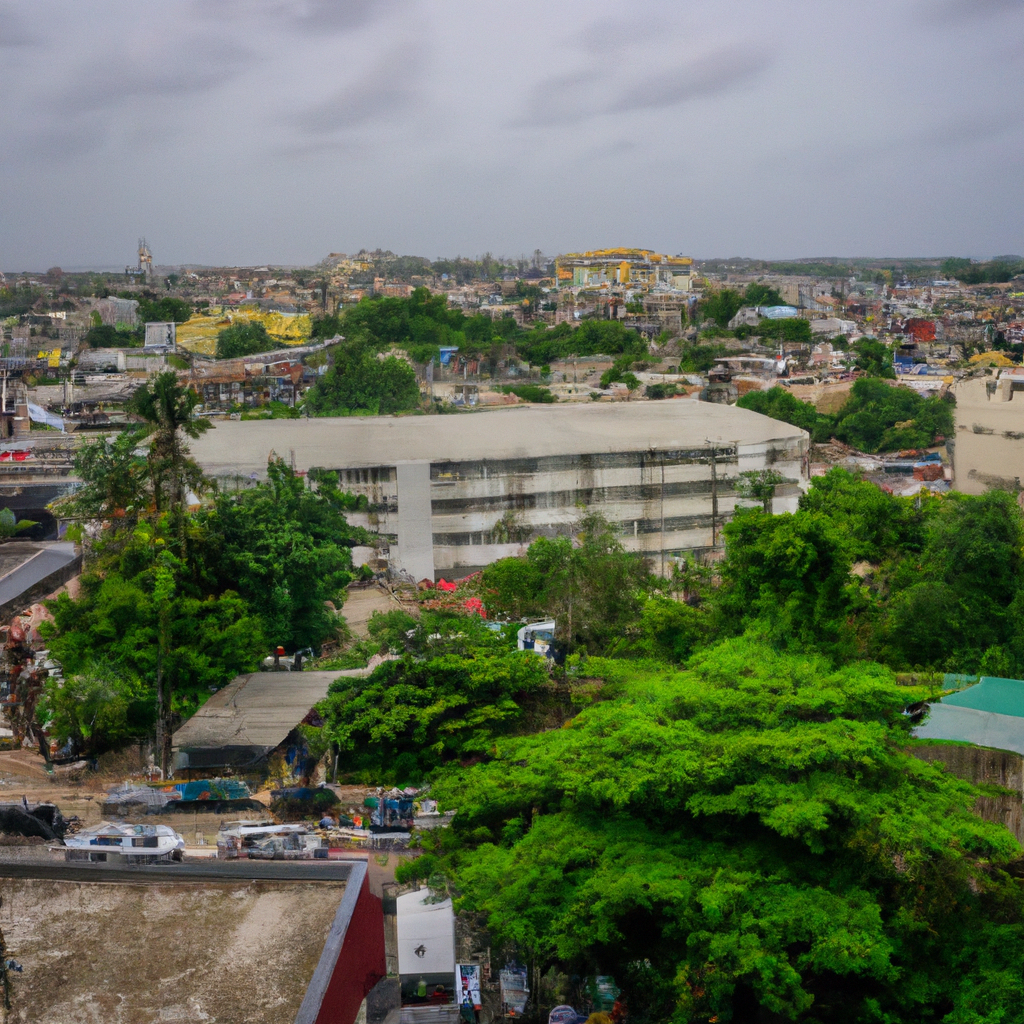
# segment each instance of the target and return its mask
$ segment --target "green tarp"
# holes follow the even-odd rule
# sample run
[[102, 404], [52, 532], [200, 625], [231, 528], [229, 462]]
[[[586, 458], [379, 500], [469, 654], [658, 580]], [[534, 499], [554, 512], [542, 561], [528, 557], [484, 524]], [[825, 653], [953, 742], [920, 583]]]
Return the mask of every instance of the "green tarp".
[[1024, 681], [994, 677], [983, 677], [978, 684], [942, 698], [942, 705], [970, 708], [979, 711], [1024, 718]]

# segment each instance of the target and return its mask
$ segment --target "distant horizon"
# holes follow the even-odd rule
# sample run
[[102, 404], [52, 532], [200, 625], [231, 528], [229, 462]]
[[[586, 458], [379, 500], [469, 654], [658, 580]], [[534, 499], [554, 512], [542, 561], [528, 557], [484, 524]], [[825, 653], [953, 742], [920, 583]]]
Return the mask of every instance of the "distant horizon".
[[[770, 257], [754, 256], [736, 256], [720, 257], [690, 256], [696, 264], [742, 262], [767, 263], [882, 263], [920, 263], [939, 262], [952, 258], [968, 258], [980, 263], [1003, 259], [1022, 260], [1024, 256], [1018, 254], [1002, 253], [986, 256], [965, 256], [947, 253], [942, 255], [886, 256], [847, 255]], [[192, 261], [154, 263], [154, 273], [191, 269], [198, 270], [233, 269], [244, 270], [266, 267], [283, 270], [302, 270], [317, 267], [326, 257], [307, 263], [288, 263], [266, 260], [238, 263], [200, 263]], [[58, 263], [50, 263], [46, 268], [0, 269], [5, 276], [15, 276], [27, 274], [44, 275], [53, 267], [58, 267], [66, 274], [96, 273], [101, 274], [123, 274], [125, 267], [133, 264], [87, 264], [64, 266]], [[481, 260], [482, 254], [467, 256], [458, 255], [424, 256], [418, 253], [396, 253], [396, 256], [427, 259], [431, 262], [460, 259]], [[516, 255], [491, 255], [496, 262], [528, 258], [530, 254]], [[565, 253], [544, 254], [549, 260]], [[356, 249], [347, 255], [354, 255], [362, 250]]]

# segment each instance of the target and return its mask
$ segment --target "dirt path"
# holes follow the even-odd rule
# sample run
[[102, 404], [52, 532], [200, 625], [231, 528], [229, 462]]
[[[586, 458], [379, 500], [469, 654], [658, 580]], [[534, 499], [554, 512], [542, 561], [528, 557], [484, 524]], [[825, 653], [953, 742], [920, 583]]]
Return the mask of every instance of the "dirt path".
[[341, 611], [353, 634], [358, 637], [365, 637], [367, 633], [367, 625], [372, 614], [376, 611], [383, 612], [403, 610], [413, 615], [417, 615], [418, 609], [401, 603], [389, 592], [377, 586], [361, 588], [350, 588]]

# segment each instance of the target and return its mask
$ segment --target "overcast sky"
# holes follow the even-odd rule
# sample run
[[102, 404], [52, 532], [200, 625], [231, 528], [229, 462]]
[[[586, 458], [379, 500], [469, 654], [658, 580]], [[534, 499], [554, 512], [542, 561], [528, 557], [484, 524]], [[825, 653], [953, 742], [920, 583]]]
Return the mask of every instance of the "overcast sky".
[[133, 263], [138, 235], [147, 236], [157, 264], [313, 263], [329, 253], [377, 247], [426, 256], [533, 253], [633, 244], [693, 256], [992, 255], [1024, 252], [1024, 0], [649, 0], [642, 4], [563, 0], [104, 0], [0, 0], [0, 268], [11, 270]]

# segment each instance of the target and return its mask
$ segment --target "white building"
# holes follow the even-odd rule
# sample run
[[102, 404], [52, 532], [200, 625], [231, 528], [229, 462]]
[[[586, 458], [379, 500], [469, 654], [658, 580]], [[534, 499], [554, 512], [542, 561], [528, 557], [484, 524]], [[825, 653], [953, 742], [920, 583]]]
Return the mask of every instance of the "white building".
[[657, 572], [666, 570], [671, 557], [686, 552], [705, 552], [721, 545], [721, 527], [732, 515], [737, 502], [736, 483], [739, 473], [771, 467], [786, 478], [776, 491], [774, 511], [793, 511], [807, 480], [807, 433], [795, 427], [744, 409], [687, 400], [584, 405], [519, 406], [454, 416], [365, 417], [221, 422], [192, 444], [193, 453], [205, 472], [229, 489], [265, 475], [269, 455], [274, 451], [301, 472], [316, 468], [337, 472], [342, 489], [368, 496], [371, 512], [348, 518], [379, 534], [379, 556], [418, 579], [461, 578], [498, 559], [520, 553], [537, 537], [569, 534], [584, 508], [598, 511], [619, 528], [625, 548], [646, 554]]

